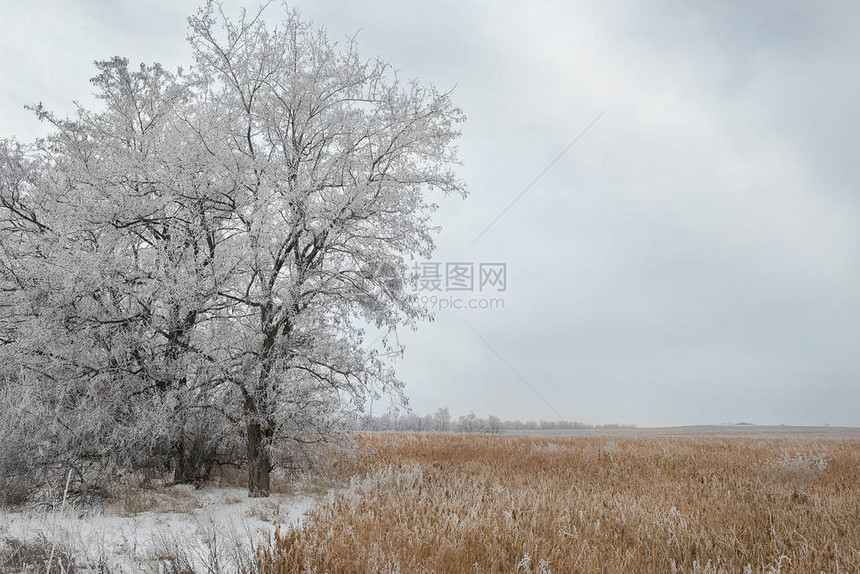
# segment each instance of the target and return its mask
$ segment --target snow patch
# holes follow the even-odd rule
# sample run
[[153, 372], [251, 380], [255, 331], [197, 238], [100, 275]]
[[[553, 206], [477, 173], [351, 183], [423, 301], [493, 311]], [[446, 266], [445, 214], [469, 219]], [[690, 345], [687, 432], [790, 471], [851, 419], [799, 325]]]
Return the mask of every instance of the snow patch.
[[105, 567], [110, 571], [138, 571], [145, 565], [168, 561], [180, 561], [197, 571], [237, 571], [251, 565], [257, 546], [268, 542], [279, 525], [300, 524], [318, 497], [302, 494], [273, 494], [268, 498], [249, 499], [244, 488], [205, 488], [197, 491], [178, 485], [159, 493], [159, 502], [150, 510], [128, 514], [115, 505], [95, 514], [73, 507], [47, 512], [43, 510], [18, 511], [0, 510], [0, 547], [7, 546], [14, 540], [27, 543], [55, 544], [73, 556], [78, 569]]

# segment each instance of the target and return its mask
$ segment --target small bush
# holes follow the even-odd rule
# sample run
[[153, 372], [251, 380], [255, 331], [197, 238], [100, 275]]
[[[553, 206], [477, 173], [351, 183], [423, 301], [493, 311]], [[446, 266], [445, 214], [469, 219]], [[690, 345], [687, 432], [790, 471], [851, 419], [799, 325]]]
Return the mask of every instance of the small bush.
[[0, 477], [0, 506], [9, 507], [18, 507], [24, 505], [28, 500], [33, 489], [22, 479]]
[[56, 544], [43, 537], [32, 541], [23, 541], [16, 538], [6, 538], [0, 541], [0, 572], [63, 574], [73, 574], [80, 571], [77, 567], [75, 559], [70, 550], [64, 545]]

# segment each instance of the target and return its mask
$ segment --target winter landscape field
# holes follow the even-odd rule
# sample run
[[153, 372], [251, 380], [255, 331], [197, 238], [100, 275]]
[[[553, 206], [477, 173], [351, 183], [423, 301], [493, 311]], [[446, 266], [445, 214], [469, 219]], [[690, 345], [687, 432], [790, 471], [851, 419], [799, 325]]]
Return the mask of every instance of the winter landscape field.
[[570, 431], [549, 436], [424, 433], [367, 433], [357, 436], [357, 449], [328, 470], [328, 482], [299, 483], [266, 499], [247, 499], [244, 490], [225, 485], [150, 488], [127, 493], [96, 508], [6, 510], [0, 520], [3, 546], [0, 571], [44, 572], [53, 550], [52, 572], [553, 572], [852, 573], [860, 570], [860, 436], [857, 429], [814, 428], [703, 427], [625, 431]]
[[8, 0], [0, 7], [0, 574], [266, 574], [307, 573], [860, 574], [860, 162], [859, 3], [519, 1], [507, 3], [358, 0], [160, 0], [107, 2]]

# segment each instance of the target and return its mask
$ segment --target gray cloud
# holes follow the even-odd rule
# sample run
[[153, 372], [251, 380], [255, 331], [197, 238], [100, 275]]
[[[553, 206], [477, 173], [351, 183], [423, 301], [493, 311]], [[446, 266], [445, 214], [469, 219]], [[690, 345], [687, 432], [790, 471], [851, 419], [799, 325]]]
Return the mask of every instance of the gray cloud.
[[[723, 3], [705, 6], [657, 0], [645, 3], [563, 2], [515, 3], [502, 10], [490, 2], [296, 3], [305, 16], [327, 26], [334, 39], [358, 34], [363, 53], [390, 61], [405, 74], [450, 89], [469, 117], [459, 146], [472, 196], [465, 202], [442, 202], [438, 261], [506, 261], [510, 280], [503, 311], [441, 311], [436, 321], [401, 337], [408, 349], [400, 371], [416, 409], [426, 412], [446, 403], [455, 412], [474, 411], [508, 417], [552, 419], [554, 415], [464, 325], [467, 320], [564, 416], [585, 421], [654, 424], [714, 423], [747, 420], [760, 423], [859, 424], [860, 328], [860, 200], [855, 192], [860, 128], [856, 107], [860, 82], [852, 71], [860, 48], [853, 26], [860, 8], [851, 3]], [[65, 111], [71, 99], [86, 100], [92, 60], [117, 54], [174, 66], [186, 59], [183, 17], [195, 9], [195, 2], [20, 4], [0, 27], [4, 81], [0, 93], [0, 131], [30, 137], [40, 132], [19, 107], [38, 100]], [[473, 238], [604, 108], [600, 122], [467, 252]]]

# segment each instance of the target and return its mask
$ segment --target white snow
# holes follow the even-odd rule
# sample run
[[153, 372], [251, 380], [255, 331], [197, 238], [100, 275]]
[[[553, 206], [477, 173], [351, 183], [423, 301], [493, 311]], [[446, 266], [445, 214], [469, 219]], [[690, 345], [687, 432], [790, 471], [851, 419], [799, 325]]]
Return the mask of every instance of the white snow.
[[100, 563], [109, 571], [139, 571], [147, 564], [155, 567], [170, 560], [190, 567], [196, 572], [243, 571], [255, 555], [256, 547], [270, 539], [279, 525], [297, 524], [316, 501], [316, 496], [304, 494], [272, 494], [269, 498], [249, 499], [244, 488], [212, 487], [196, 490], [192, 487], [174, 486], [154, 493], [140, 492], [129, 496], [151, 497], [147, 506], [155, 506], [150, 510], [134, 513], [117, 504], [96, 512], [71, 506], [57, 510], [0, 511], [0, 547], [11, 544], [13, 540], [55, 547], [57, 558], [73, 556], [78, 570], [87, 569], [99, 571]]

